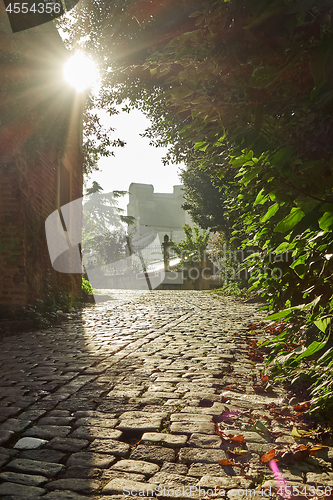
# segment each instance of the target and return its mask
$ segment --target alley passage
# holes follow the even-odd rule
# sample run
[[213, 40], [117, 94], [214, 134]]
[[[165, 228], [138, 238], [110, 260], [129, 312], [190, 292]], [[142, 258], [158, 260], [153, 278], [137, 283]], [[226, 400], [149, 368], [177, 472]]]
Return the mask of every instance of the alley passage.
[[[260, 457], [273, 448], [294, 443], [291, 418], [274, 420], [269, 409], [288, 407], [289, 399], [279, 388], [270, 394], [256, 395], [253, 389], [263, 365], [248, 358], [249, 345], [265, 335], [260, 329], [252, 330], [261, 318], [256, 306], [198, 291], [155, 291], [136, 297], [89, 306], [59, 325], [42, 331], [3, 336], [0, 355], [1, 368], [0, 389], [0, 466], [0, 499], [83, 500], [87, 498], [101, 499], [156, 495], [171, 498], [230, 498], [274, 496], [272, 488], [277, 486], [270, 470]], [[304, 491], [312, 485], [333, 486], [333, 449], [327, 447], [324, 458], [312, 458], [280, 468], [290, 485]], [[219, 436], [214, 421], [218, 422]]]

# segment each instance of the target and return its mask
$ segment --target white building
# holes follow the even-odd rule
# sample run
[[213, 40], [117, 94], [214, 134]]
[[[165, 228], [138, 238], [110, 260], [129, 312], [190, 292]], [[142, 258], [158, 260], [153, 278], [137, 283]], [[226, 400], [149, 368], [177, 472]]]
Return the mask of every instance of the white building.
[[173, 193], [154, 193], [154, 187], [150, 184], [131, 183], [129, 189], [129, 202], [127, 206], [127, 215], [135, 217], [138, 226], [143, 226], [150, 227], [156, 230], [162, 243], [165, 235], [169, 235], [169, 239], [177, 243], [184, 239], [184, 233], [181, 227], [185, 224], [193, 225], [190, 215], [180, 207], [184, 202], [182, 185], [173, 186]]

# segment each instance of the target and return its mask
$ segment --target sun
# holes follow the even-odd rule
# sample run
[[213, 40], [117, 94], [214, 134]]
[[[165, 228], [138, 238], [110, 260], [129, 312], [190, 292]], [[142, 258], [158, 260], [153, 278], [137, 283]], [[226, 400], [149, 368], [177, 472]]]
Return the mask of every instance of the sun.
[[65, 63], [64, 70], [64, 77], [67, 82], [77, 90], [77, 92], [81, 92], [86, 89], [90, 87], [97, 82], [98, 78], [98, 70], [96, 65], [93, 60], [81, 52], [77, 52]]

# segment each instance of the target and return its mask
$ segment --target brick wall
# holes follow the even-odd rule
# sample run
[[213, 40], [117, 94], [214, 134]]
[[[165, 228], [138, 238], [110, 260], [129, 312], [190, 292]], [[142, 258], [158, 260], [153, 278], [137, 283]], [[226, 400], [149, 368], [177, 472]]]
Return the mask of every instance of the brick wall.
[[70, 175], [69, 197], [73, 200], [82, 197], [82, 158], [80, 146], [81, 114], [82, 103], [78, 102], [73, 90], [67, 87], [62, 77], [62, 66], [68, 55], [55, 28], [51, 23], [23, 32], [12, 34], [4, 8], [4, 3], [0, 2], [0, 279], [0, 305], [14, 309], [44, 297], [48, 283], [56, 290], [61, 290], [77, 295], [81, 289], [81, 275], [58, 273], [52, 269], [46, 242], [45, 229], [45, 220], [59, 205], [60, 195], [58, 181], [60, 165], [64, 164]]

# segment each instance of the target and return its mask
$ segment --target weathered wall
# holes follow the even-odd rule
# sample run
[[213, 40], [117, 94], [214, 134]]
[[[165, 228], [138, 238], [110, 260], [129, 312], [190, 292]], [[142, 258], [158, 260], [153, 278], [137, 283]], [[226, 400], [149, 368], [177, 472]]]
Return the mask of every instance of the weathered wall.
[[135, 217], [137, 221], [138, 225], [145, 225], [154, 228], [158, 233], [162, 242], [166, 233], [172, 241], [179, 242], [184, 238], [184, 233], [181, 227], [186, 223], [193, 225], [189, 214], [180, 207], [184, 202], [182, 187], [181, 185], [174, 186], [173, 193], [154, 193], [154, 189], [153, 185], [146, 184], [132, 183], [129, 188], [129, 203], [127, 206], [127, 214]]
[[0, 4], [0, 304], [14, 309], [27, 304], [45, 295], [48, 284], [57, 289], [77, 295], [81, 291], [81, 275], [61, 274], [52, 269], [45, 238], [45, 220], [59, 205], [61, 196], [60, 167], [62, 162], [69, 174], [69, 195], [71, 200], [82, 197], [82, 161], [80, 144], [81, 138], [81, 103], [77, 102], [73, 91], [64, 82], [62, 76], [62, 66], [68, 55], [55, 28], [51, 23], [26, 31], [12, 34], [2, 1]]

